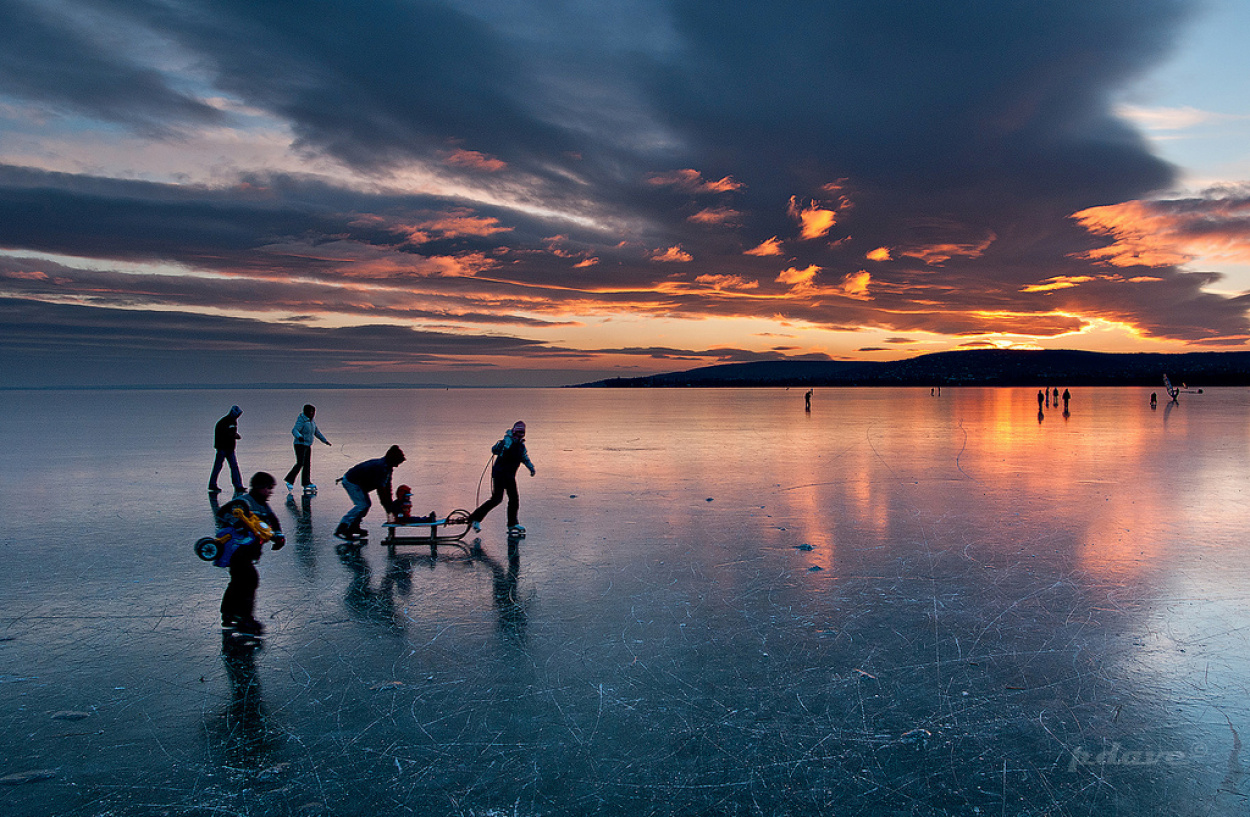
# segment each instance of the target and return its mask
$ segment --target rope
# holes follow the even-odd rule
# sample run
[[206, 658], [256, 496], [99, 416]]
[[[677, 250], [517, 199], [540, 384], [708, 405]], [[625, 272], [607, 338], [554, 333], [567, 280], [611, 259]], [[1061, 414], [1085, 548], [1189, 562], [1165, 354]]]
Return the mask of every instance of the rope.
[[495, 456], [493, 453], [488, 460], [477, 485], [477, 492], [475, 496], [475, 507], [481, 504], [480, 499], [480, 490], [486, 474], [495, 460]]

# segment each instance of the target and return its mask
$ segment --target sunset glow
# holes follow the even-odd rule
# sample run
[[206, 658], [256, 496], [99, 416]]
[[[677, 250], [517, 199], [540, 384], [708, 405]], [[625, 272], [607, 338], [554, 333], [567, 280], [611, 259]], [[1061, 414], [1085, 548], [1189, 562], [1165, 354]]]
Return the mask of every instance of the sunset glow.
[[[1210, 180], [1201, 192], [1178, 192], [1182, 170], [1157, 154], [1193, 128], [1239, 128], [1250, 113], [1116, 100], [1158, 67], [1158, 49], [1140, 44], [1176, 38], [1198, 13], [1182, 3], [1146, 15], [1106, 2], [1049, 3], [1026, 32], [1008, 7], [979, 18], [980, 38], [965, 40], [961, 6], [915, 8], [905, 20], [871, 6], [761, 15], [682, 8], [662, 0], [601, 24], [598, 5], [519, 25], [523, 11], [490, 3], [383, 4], [362, 18], [353, 4], [330, 2], [316, 21], [283, 4], [137, 6], [109, 21], [86, 0], [13, 0], [4, 6], [13, 40], [0, 71], [0, 290], [5, 376], [28, 385], [190, 381], [411, 382], [549, 385], [726, 362], [778, 359], [887, 359], [980, 345], [1156, 351], [1243, 347], [1250, 334], [1250, 185], [1239, 175]], [[1060, 32], [1102, 27], [1105, 47], [1094, 54]], [[824, 47], [831, 31], [863, 33], [836, 56]], [[1087, 64], [1068, 84], [1052, 82], [1052, 66]], [[924, 59], [890, 42], [928, 43]], [[136, 368], [136, 348], [158, 351]], [[807, 59], [771, 59], [778, 49]], [[99, 365], [80, 364], [86, 347]], [[802, 343], [772, 342], [798, 332]]]

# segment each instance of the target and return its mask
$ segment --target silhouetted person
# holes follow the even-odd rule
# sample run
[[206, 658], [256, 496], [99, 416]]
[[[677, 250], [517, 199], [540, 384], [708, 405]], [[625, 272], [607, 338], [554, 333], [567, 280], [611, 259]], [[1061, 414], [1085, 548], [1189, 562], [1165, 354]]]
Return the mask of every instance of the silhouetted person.
[[1069, 402], [1071, 397], [1069, 390], [1065, 388], [1062, 394], [1063, 405], [1065, 413], [1068, 411]]
[[810, 389], [805, 393], [805, 410], [810, 412], [811, 408], [811, 402], [813, 391], [814, 390]]
[[536, 470], [528, 456], [524, 441], [526, 429], [524, 421], [517, 421], [491, 449], [496, 458], [491, 468], [492, 486], [492, 495], [469, 515], [474, 531], [481, 531], [480, 523], [490, 511], [501, 502], [506, 492], [508, 499], [507, 510], [508, 534], [519, 536], [525, 534], [525, 528], [518, 523], [519, 496], [516, 481], [516, 473], [522, 463], [526, 465], [531, 475], [535, 476]]
[[215, 493], [220, 491], [216, 481], [224, 462], [229, 464], [233, 488], [236, 494], [244, 491], [236, 456], [236, 445], [239, 438], [237, 419], [242, 413], [242, 409], [234, 404], [226, 416], [222, 417], [215, 425], [214, 438], [215, 457], [208, 485], [208, 492]]
[[293, 428], [295, 463], [286, 476], [284, 481], [288, 492], [292, 491], [296, 475], [302, 473], [302, 485], [306, 494], [316, 494], [317, 486], [311, 482], [310, 474], [312, 441], [316, 438], [327, 446], [331, 445], [318, 428], [314, 420], [315, 406], [306, 403]]
[[406, 457], [398, 445], [392, 445], [382, 457], [365, 461], [349, 469], [341, 479], [342, 485], [354, 504], [341, 521], [334, 533], [336, 537], [347, 540], [365, 536], [367, 532], [359, 526], [371, 506], [369, 492], [376, 492], [379, 500], [388, 516], [394, 513], [394, 502], [392, 492], [392, 473], [394, 468], [405, 461]]
[[1157, 409], [1157, 393], [1152, 392], [1150, 398], [1150, 407], [1153, 409]]
[[[223, 595], [220, 608], [223, 628], [231, 628], [242, 634], [257, 636], [263, 634], [263, 627], [254, 615], [255, 595], [259, 579], [255, 564], [261, 557], [264, 542], [252, 536], [252, 541], [235, 549], [229, 563], [230, 581]], [[234, 507], [241, 507], [269, 525], [273, 532], [272, 547], [275, 551], [281, 549], [285, 543], [278, 518], [267, 503], [277, 483], [273, 476], [265, 472], [258, 472], [251, 478], [248, 492], [221, 507], [219, 517], [223, 526], [240, 524], [233, 514]]]
[[1045, 395], [1044, 391], [1040, 390], [1037, 395], [1039, 415], [1042, 413], [1043, 405], [1045, 399]]

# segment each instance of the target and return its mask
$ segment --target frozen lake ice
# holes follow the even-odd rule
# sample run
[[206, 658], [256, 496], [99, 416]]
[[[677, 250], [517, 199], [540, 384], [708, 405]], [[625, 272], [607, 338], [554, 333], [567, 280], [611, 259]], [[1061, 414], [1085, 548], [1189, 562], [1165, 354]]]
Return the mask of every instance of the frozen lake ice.
[[[0, 794], [5, 815], [1114, 815], [1233, 815], [1250, 807], [1240, 733], [1250, 727], [1246, 545], [1250, 390], [1212, 389], [1151, 410], [1148, 389], [1074, 389], [1070, 415], [1050, 406], [1039, 419], [1034, 389], [817, 389], [808, 414], [801, 389], [645, 390], [6, 391], [0, 408], [0, 504], [6, 524], [0, 538]], [[333, 445], [312, 450], [317, 497], [273, 497], [289, 545], [261, 559], [257, 613], [269, 630], [259, 651], [223, 645], [217, 610], [227, 574], [194, 556], [191, 543], [214, 530], [206, 487], [214, 422], [239, 404], [243, 475], [264, 469], [280, 478], [292, 464], [290, 426], [306, 401]], [[331, 532], [350, 503], [333, 478], [397, 442], [409, 455], [395, 478], [414, 487], [416, 513], [474, 507], [491, 445], [513, 421], [524, 418], [537, 477], [519, 474], [525, 540], [508, 545], [502, 506], [484, 521], [479, 550], [379, 545], [380, 508], [365, 520], [376, 536], [360, 552], [338, 550]]]

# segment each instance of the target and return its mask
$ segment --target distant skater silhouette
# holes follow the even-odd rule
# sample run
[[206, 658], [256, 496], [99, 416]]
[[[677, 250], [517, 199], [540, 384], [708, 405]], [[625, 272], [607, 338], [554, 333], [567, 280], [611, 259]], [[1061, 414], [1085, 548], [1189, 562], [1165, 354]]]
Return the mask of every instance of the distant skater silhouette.
[[811, 408], [811, 403], [813, 391], [814, 390], [810, 389], [805, 393], [805, 410], [810, 412]]
[[1165, 388], [1170, 398], [1172, 403], [1178, 403], [1178, 396], [1181, 390], [1174, 386], [1166, 375], [1164, 375], [1164, 380]]
[[1071, 396], [1069, 390], [1065, 388], [1062, 394], [1063, 406], [1065, 414], [1068, 412], [1069, 401]]
[[1150, 407], [1153, 409], [1157, 409], [1157, 393], [1152, 392], [1150, 398]]
[[1045, 399], [1045, 394], [1043, 390], [1039, 390], [1037, 397], [1039, 416], [1042, 412], [1043, 406]]

